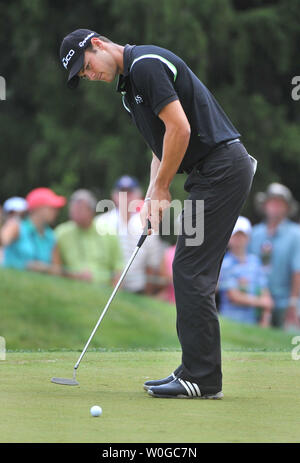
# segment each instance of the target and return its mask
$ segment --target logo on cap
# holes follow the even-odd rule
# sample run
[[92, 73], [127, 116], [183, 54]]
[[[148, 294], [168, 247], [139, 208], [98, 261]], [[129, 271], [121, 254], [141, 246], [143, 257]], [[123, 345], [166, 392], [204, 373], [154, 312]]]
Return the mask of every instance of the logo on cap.
[[63, 58], [62, 59], [63, 66], [67, 69], [68, 65], [69, 62], [72, 57], [75, 53], [76, 52], [72, 49], [70, 49], [67, 55]]
[[93, 32], [89, 34], [80, 42], [78, 43], [79, 47], [84, 47], [88, 39], [92, 37], [94, 34], [94, 32]]

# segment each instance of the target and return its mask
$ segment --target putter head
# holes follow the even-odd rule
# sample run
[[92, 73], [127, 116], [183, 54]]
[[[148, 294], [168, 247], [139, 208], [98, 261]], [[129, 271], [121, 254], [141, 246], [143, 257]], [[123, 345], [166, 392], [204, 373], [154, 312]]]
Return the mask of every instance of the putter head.
[[79, 385], [79, 383], [74, 378], [72, 379], [65, 378], [53, 377], [51, 380], [51, 382], [58, 384], [64, 385], [75, 386]]

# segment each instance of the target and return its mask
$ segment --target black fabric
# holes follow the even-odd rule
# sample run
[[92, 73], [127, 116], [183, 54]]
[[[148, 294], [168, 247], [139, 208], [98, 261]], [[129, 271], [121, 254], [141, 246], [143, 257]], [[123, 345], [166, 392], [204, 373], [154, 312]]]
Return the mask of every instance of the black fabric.
[[153, 396], [158, 397], [165, 398], [165, 397], [169, 398], [184, 397], [189, 397], [189, 395], [187, 391], [183, 385], [181, 384], [179, 380], [176, 379], [172, 381], [161, 385], [153, 386], [148, 390], [148, 393]]
[[[117, 90], [122, 93], [124, 105], [129, 111], [133, 121], [156, 156], [162, 160], [165, 125], [159, 117], [160, 110], [171, 101], [179, 100], [189, 121], [191, 128], [190, 142], [178, 172], [191, 171], [184, 185], [193, 208], [183, 210], [182, 221], [182, 234], [178, 236], [175, 257], [173, 263], [173, 279], [175, 291], [177, 316], [177, 331], [182, 350], [182, 363], [174, 372], [181, 378], [198, 384], [202, 393], [213, 394], [222, 390], [222, 381], [220, 331], [215, 299], [215, 291], [221, 265], [231, 233], [250, 189], [254, 173], [254, 168], [250, 157], [241, 142], [221, 147], [222, 142], [239, 138], [240, 134], [235, 128], [213, 96], [205, 86], [179, 57], [167, 50], [153, 46], [134, 46], [126, 45], [124, 52], [124, 75], [120, 76]], [[198, 211], [199, 200], [204, 200], [204, 220], [202, 224], [204, 232], [204, 241], [195, 247], [186, 243], [194, 238], [186, 232], [185, 225], [191, 221], [193, 227], [203, 216]], [[149, 57], [139, 58], [147, 54], [157, 55]]]
[[[177, 331], [182, 349], [182, 364], [178, 369], [181, 378], [198, 384], [202, 392], [209, 393], [214, 393], [222, 390], [221, 351], [219, 323], [215, 300], [215, 292], [221, 264], [234, 226], [250, 190], [254, 172], [251, 159], [243, 145], [238, 143], [214, 151], [203, 163], [201, 168], [194, 168], [186, 180], [185, 187], [194, 206], [189, 216], [184, 209], [182, 216], [182, 233], [178, 237], [175, 255], [173, 263], [173, 278], [176, 298], [177, 320]], [[192, 218], [194, 227], [197, 220], [202, 220], [204, 231], [204, 240], [200, 246], [186, 246], [186, 239], [194, 238], [185, 234], [184, 221]], [[196, 215], [196, 200], [204, 200], [204, 217]]]
[[150, 108], [157, 117], [163, 107], [167, 105], [169, 102], [179, 99], [174, 87], [174, 75], [164, 62], [161, 61], [157, 58], [144, 58], [136, 63], [133, 68], [131, 74], [134, 85], [143, 99], [144, 104], [150, 107]]
[[[221, 107], [207, 88], [190, 69], [183, 60], [170, 51], [162, 48], [151, 45], [134, 46], [126, 45], [124, 51], [124, 74], [119, 77], [117, 90], [123, 93], [124, 103], [129, 110], [133, 121], [139, 130], [152, 151], [161, 160], [163, 152], [163, 141], [165, 130], [164, 124], [158, 116], [163, 107], [172, 101], [179, 100], [189, 121], [191, 129], [190, 142], [183, 160], [178, 170], [178, 173], [189, 170], [214, 147], [221, 142], [239, 137], [239, 133], [230, 121]], [[139, 57], [150, 54], [156, 57], [145, 57], [135, 62]]]
[[164, 384], [166, 384], [174, 380], [174, 376], [172, 375], [168, 376], [168, 377], [157, 380], [150, 380], [145, 382], [144, 385], [144, 386], [148, 387], [157, 386]]
[[86, 48], [90, 45], [92, 37], [99, 37], [99, 34], [95, 32], [88, 29], [77, 29], [66, 36], [63, 40], [60, 49], [60, 59], [64, 68], [68, 71], [68, 80], [67, 84], [69, 88], [73, 89], [77, 87], [80, 79], [77, 74], [83, 66], [84, 62], [84, 52]]

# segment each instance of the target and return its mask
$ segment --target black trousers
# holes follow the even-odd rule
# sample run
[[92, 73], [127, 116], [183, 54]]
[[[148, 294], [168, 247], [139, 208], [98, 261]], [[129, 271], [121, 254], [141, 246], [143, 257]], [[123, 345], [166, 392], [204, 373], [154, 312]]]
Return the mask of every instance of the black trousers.
[[[198, 384], [202, 392], [219, 392], [222, 388], [221, 348], [219, 323], [215, 300], [215, 292], [221, 265], [233, 228], [250, 190], [255, 170], [254, 166], [255, 160], [250, 157], [242, 143], [236, 143], [231, 145], [219, 147], [206, 158], [189, 174], [184, 187], [189, 194], [188, 198], [190, 206], [187, 211], [185, 206], [182, 215], [182, 230], [178, 236], [175, 255], [173, 263], [173, 277], [175, 292], [177, 316], [177, 332], [182, 350], [182, 364], [175, 370], [175, 374], [182, 378]], [[199, 240], [196, 236], [197, 230], [192, 236], [187, 221], [192, 222], [192, 228], [204, 230], [203, 244], [191, 245], [191, 237], [196, 244]], [[197, 210], [197, 203], [203, 199], [204, 210]]]

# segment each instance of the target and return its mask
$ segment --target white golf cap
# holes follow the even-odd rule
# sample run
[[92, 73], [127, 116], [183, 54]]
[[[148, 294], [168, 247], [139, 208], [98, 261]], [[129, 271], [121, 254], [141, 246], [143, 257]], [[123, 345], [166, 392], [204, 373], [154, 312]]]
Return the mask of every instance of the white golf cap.
[[28, 209], [28, 205], [26, 200], [24, 198], [20, 197], [11, 197], [4, 202], [3, 207], [4, 212], [8, 213], [11, 212], [24, 212]]
[[242, 232], [246, 234], [248, 237], [251, 233], [252, 227], [250, 222], [247, 218], [243, 216], [239, 216], [239, 218], [238, 218], [234, 228], [232, 234], [233, 235], [238, 232]]

